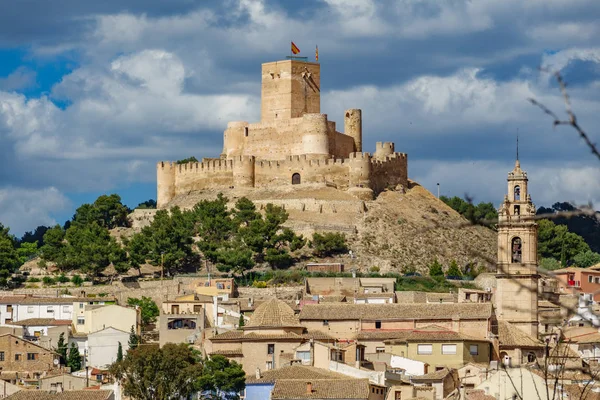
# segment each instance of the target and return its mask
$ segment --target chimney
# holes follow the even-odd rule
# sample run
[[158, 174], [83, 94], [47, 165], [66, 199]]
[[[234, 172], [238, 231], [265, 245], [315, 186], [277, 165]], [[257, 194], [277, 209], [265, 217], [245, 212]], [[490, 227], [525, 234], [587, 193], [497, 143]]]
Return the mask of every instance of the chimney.
[[261, 373], [260, 368], [257, 367], [256, 370], [255, 375], [256, 373], [256, 379], [261, 379]]
[[308, 394], [312, 394], [313, 393], [313, 389], [312, 384], [311, 382], [307, 382], [306, 385], [307, 385], [306, 389], [306, 393]]

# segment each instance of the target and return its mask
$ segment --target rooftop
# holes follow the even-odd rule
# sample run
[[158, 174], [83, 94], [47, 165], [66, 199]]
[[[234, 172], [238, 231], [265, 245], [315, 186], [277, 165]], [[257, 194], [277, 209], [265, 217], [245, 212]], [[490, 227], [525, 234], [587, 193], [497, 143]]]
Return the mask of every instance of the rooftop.
[[444, 368], [437, 371], [432, 372], [424, 375], [417, 376], [413, 376], [411, 377], [411, 381], [417, 382], [435, 380], [440, 380], [445, 378], [450, 372], [449, 368]]
[[303, 379], [284, 379], [276, 382], [272, 392], [271, 399], [275, 400], [282, 399], [338, 399], [342, 400], [368, 399], [370, 392], [370, 385], [368, 379], [345, 379], [341, 380], [319, 379], [310, 381], [311, 387], [311, 391], [309, 394], [307, 381]]
[[53, 297], [11, 296], [0, 296], [0, 304], [71, 304], [75, 302], [83, 302], [87, 303], [92, 302], [99, 302], [114, 301], [114, 298], [104, 297]]
[[532, 347], [536, 348], [543, 347], [543, 344], [538, 340], [527, 334], [507, 321], [498, 321], [498, 333], [499, 343], [501, 347]]
[[76, 390], [57, 393], [52, 393], [48, 391], [34, 390], [23, 390], [11, 395], [7, 396], [5, 400], [105, 400], [110, 398], [113, 392], [109, 390]]
[[405, 336], [386, 340], [385, 343], [395, 343], [419, 341], [426, 340], [430, 342], [461, 341], [469, 340], [476, 341], [488, 341], [485, 339], [476, 338], [435, 325], [431, 325], [422, 328], [409, 330], [405, 331]]
[[403, 304], [356, 304], [330, 303], [328, 304], [308, 304], [304, 306], [299, 316], [300, 320], [355, 320], [359, 319], [368, 320], [413, 320], [434, 319], [447, 320], [457, 317], [461, 319], [490, 319], [492, 312], [492, 303], [455, 303], [447, 304], [441, 303], [423, 304], [419, 303]]
[[330, 380], [335, 379], [345, 379], [349, 378], [345, 375], [333, 372], [325, 369], [301, 365], [293, 365], [262, 372], [260, 379], [253, 375], [248, 375], [246, 378], [246, 384], [269, 383], [273, 383], [281, 379], [300, 379], [304, 380], [319, 379], [326, 379]]
[[272, 298], [258, 306], [250, 318], [250, 322], [243, 328], [247, 329], [258, 328], [274, 328], [297, 327], [303, 327], [299, 323], [298, 319], [293, 310], [289, 305], [282, 301], [275, 298]]
[[11, 322], [10, 325], [21, 326], [70, 326], [73, 322], [70, 320], [58, 320], [51, 318], [33, 318], [17, 321]]

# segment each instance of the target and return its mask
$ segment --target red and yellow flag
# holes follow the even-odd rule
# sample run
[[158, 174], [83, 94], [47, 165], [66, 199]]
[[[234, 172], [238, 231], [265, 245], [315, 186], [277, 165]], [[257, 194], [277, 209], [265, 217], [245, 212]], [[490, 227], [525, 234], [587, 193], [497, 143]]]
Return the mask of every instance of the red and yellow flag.
[[319, 56], [318, 45], [316, 47], [315, 58], [316, 62], [317, 61], [319, 60]]
[[292, 40], [291, 45], [291, 50], [293, 54], [298, 54], [300, 51], [300, 49], [296, 46], [294, 42]]

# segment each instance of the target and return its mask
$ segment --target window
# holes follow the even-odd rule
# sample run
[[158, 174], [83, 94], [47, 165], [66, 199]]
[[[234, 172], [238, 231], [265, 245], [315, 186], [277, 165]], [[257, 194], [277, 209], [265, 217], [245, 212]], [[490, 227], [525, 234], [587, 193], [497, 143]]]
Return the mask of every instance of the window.
[[77, 320], [77, 324], [80, 325], [84, 325], [85, 323], [85, 318], [83, 317], [78, 317]]
[[512, 254], [512, 262], [515, 263], [521, 263], [522, 247], [522, 243], [520, 237], [516, 237], [512, 239], [512, 244], [511, 248]]
[[383, 347], [376, 347], [376, 353], [383, 353], [385, 352], [385, 348]]
[[15, 355], [15, 361], [21, 361], [22, 359], [22, 355], [18, 353], [16, 354]]
[[270, 355], [274, 354], [275, 348], [275, 344], [268, 344], [267, 354]]
[[588, 277], [588, 281], [589, 283], [593, 283], [593, 278], [590, 274]]
[[70, 312], [70, 307], [67, 305], [63, 305], [63, 312], [68, 313]]
[[455, 355], [457, 350], [457, 348], [456, 344], [443, 344], [442, 347], [442, 354], [447, 355]]
[[202, 310], [202, 306], [200, 305], [194, 305], [193, 308], [194, 313], [200, 313]]
[[381, 321], [376, 321], [375, 324], [375, 328], [377, 329], [381, 329]]
[[34, 311], [34, 307], [32, 306], [28, 306], [27, 309], [27, 313], [33, 313]]
[[520, 205], [515, 205], [514, 208], [514, 215], [518, 216], [519, 214], [520, 216]]
[[519, 201], [520, 199], [520, 185], [519, 187], [518, 185], [514, 187], [514, 199], [515, 201]]
[[310, 362], [310, 351], [297, 351], [296, 354], [296, 358], [302, 361], [302, 364], [309, 364]]
[[79, 309], [83, 309], [84, 307], [84, 303], [79, 303]]
[[329, 324], [328, 320], [323, 320], [323, 324], [324, 326], [328, 326]]
[[272, 370], [273, 368], [273, 362], [271, 361], [267, 361], [266, 364], [266, 370]]
[[102, 382], [103, 378], [103, 375], [101, 374], [97, 374], [96, 377], [96, 381], [98, 382]]
[[248, 130], [249, 131], [248, 127], [245, 127], [244, 129], [244, 133], [245, 137], [248, 137], [248, 132], [249, 134]]
[[38, 360], [39, 358], [39, 354], [37, 353], [27, 353], [27, 360], [30, 361]]
[[470, 354], [473, 355], [478, 355], [478, 345], [471, 345], [469, 346]]
[[301, 182], [301, 177], [299, 173], [294, 173], [292, 176], [292, 184], [295, 185], [300, 184]]
[[527, 356], [527, 361], [528, 363], [532, 363], [536, 361], [536, 357], [534, 353], [533, 352], [529, 352]]
[[5, 355], [4, 351], [1, 351], [0, 354], [0, 361], [4, 361], [5, 359]]
[[596, 277], [595, 279], [595, 283], [600, 283], [600, 277]]
[[54, 313], [54, 309], [53, 306], [47, 306], [47, 312], [50, 313]]
[[419, 344], [417, 347], [417, 354], [424, 355], [431, 355], [433, 351], [432, 346], [431, 344]]

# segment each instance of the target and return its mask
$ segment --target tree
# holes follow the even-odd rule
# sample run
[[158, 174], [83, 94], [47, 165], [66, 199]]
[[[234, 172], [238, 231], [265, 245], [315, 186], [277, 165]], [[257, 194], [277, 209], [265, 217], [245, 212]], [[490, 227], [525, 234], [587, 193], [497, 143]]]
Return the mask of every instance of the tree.
[[77, 371], [81, 369], [81, 356], [79, 352], [79, 350], [76, 344], [75, 343], [71, 343], [71, 345], [69, 349], [67, 360], [67, 366], [71, 368], [71, 371]]
[[17, 249], [17, 253], [19, 258], [19, 264], [21, 265], [28, 261], [36, 255], [38, 251], [38, 245], [36, 241], [31, 243], [27, 242], [22, 242]]
[[440, 196], [440, 200], [441, 200], [471, 222], [475, 224], [485, 224], [497, 220], [498, 216], [497, 211], [492, 203], [481, 203], [474, 205], [456, 196], [449, 198], [445, 196]]
[[135, 400], [152, 400], [156, 399], [171, 400], [187, 398], [196, 391], [197, 382], [202, 373], [202, 367], [191, 347], [185, 344], [175, 344], [169, 343], [161, 348], [157, 345], [145, 345], [128, 351], [122, 362], [118, 364], [123, 381], [123, 387], [124, 395], [128, 396]]
[[573, 259], [573, 262], [577, 267], [586, 268], [600, 263], [600, 254], [594, 252], [590, 250], [576, 254]]
[[137, 348], [140, 342], [140, 338], [136, 333], [135, 328], [132, 324], [129, 337], [128, 344], [130, 350], [133, 349]]
[[118, 348], [117, 353], [116, 362], [119, 363], [123, 361], [123, 351], [121, 342], [119, 340], [118, 344]]
[[245, 374], [241, 365], [234, 361], [232, 361], [221, 355], [214, 355], [204, 361], [202, 375], [198, 380], [198, 385], [201, 390], [219, 398], [232, 399], [239, 399], [238, 393], [245, 388]]
[[140, 203], [139, 203], [136, 209], [155, 209], [157, 208], [157, 204], [155, 200], [154, 199], [150, 199], [144, 202]]
[[67, 365], [68, 347], [64, 337], [64, 333], [60, 333], [56, 349], [56, 351], [60, 356], [60, 363], [63, 365]]
[[73, 219], [73, 224], [87, 225], [96, 222], [98, 225], [108, 229], [112, 229], [116, 227], [126, 227], [130, 226], [130, 222], [127, 216], [130, 212], [129, 208], [122, 204], [120, 196], [116, 194], [99, 196], [93, 204], [84, 204], [77, 209]]
[[567, 227], [563, 225], [557, 225], [552, 221], [542, 219], [538, 221], [538, 255], [542, 258], [553, 258], [557, 260], [561, 260], [561, 264], [564, 266], [570, 265], [576, 255], [590, 250], [589, 246], [585, 242], [582, 237], [571, 232], [569, 232]]
[[155, 322], [157, 317], [159, 314], [159, 309], [157, 305], [150, 297], [143, 296], [140, 298], [128, 298], [127, 303], [130, 306], [136, 306], [140, 307], [142, 324], [145, 326]]
[[31, 231], [25, 233], [21, 238], [19, 242], [21, 243], [37, 243], [37, 248], [41, 248], [44, 244], [43, 238], [45, 233], [51, 228], [47, 226], [38, 226], [33, 232]]
[[65, 241], [65, 230], [59, 225], [55, 225], [55, 226], [47, 230], [43, 238], [44, 244], [40, 249], [41, 258], [46, 261], [50, 261], [56, 263], [57, 267], [62, 270], [66, 263], [66, 249], [67, 245]]
[[5, 228], [0, 222], [0, 270], [6, 270], [9, 274], [15, 271], [20, 264], [19, 256], [17, 251], [15, 238], [9, 234], [9, 228]]
[[345, 234], [329, 232], [323, 234], [315, 232], [310, 245], [313, 249], [314, 254], [320, 257], [328, 257], [335, 254], [345, 253], [348, 251], [348, 247], [346, 243], [346, 239]]
[[199, 162], [196, 157], [192, 156], [187, 158], [179, 160], [176, 161], [176, 164], [184, 164], [193, 162], [195, 163]]
[[439, 263], [437, 259], [434, 259], [433, 263], [429, 266], [429, 275], [432, 277], [436, 277], [443, 276], [444, 274], [442, 265]]
[[[235, 229], [235, 223], [231, 217], [231, 213], [227, 208], [228, 199], [219, 193], [216, 199], [211, 201], [204, 200], [196, 204], [192, 210], [191, 215], [194, 226], [194, 233], [201, 238], [197, 244], [204, 257], [213, 263], [218, 262], [219, 254], [219, 250], [227, 246], [229, 240], [237, 229]], [[237, 204], [244, 204], [244, 201], [240, 199]]]
[[245, 325], [245, 321], [243, 316], [244, 315], [240, 313], [240, 315], [238, 325], [238, 329], [242, 329]]
[[457, 264], [456, 260], [452, 260], [448, 269], [445, 275], [449, 278], [460, 278], [462, 275], [461, 271]]

